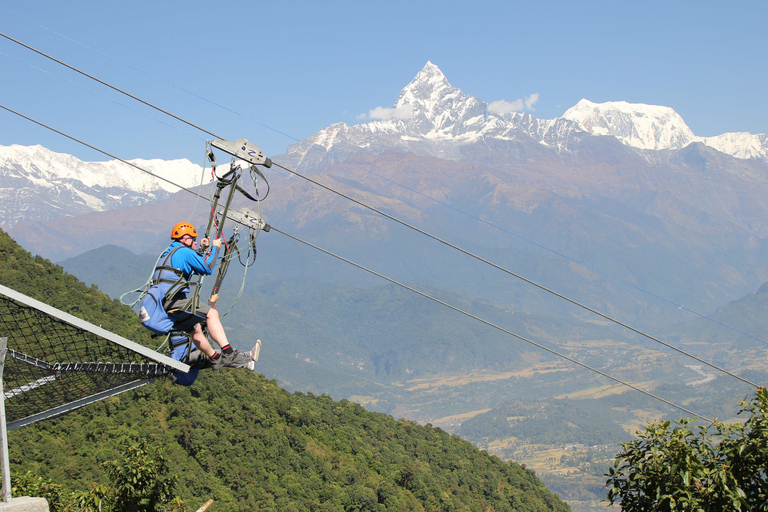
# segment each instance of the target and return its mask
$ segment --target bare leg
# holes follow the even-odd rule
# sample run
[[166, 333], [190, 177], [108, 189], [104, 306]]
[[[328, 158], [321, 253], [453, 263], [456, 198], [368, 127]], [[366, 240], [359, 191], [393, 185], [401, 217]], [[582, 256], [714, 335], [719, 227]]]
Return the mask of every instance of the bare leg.
[[216, 352], [211, 346], [205, 334], [202, 329], [200, 324], [196, 324], [192, 333], [192, 340], [195, 345], [198, 349], [209, 357], [213, 357], [216, 353]]
[[225, 347], [229, 344], [222, 324], [221, 323], [219, 314], [216, 309], [211, 308], [207, 314], [207, 326], [208, 332], [215, 343], [221, 347]]

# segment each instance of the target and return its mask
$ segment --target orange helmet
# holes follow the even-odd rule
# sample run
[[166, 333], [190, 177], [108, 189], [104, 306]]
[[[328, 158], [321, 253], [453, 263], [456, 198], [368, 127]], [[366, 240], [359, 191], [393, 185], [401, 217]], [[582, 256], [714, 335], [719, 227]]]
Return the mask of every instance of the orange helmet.
[[171, 234], [171, 238], [175, 240], [182, 238], [185, 234], [195, 238], [198, 236], [196, 230], [194, 226], [187, 222], [180, 222], [175, 225], [172, 230]]

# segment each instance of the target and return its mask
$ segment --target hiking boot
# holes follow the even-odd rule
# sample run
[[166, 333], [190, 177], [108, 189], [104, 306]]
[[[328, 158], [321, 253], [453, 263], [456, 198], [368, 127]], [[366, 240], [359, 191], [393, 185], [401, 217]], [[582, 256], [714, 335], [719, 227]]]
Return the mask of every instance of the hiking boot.
[[214, 361], [212, 361], [212, 369], [216, 370], [220, 369], [224, 367], [241, 367], [233, 365], [237, 364], [237, 359], [240, 354], [237, 350], [233, 350], [230, 354], [220, 353], [220, 357]]
[[224, 365], [224, 355], [218, 352], [216, 353], [220, 356], [216, 359], [211, 359], [211, 367], [214, 371], [215, 370], [221, 369]]
[[258, 361], [261, 347], [262, 343], [260, 340], [257, 340], [256, 344], [250, 351], [246, 352], [239, 352], [236, 358], [235, 357], [235, 361], [243, 363], [253, 362]]
[[257, 339], [256, 343], [252, 349], [247, 353], [250, 355], [250, 359], [254, 362], [258, 361], [262, 343], [260, 339]]
[[244, 361], [240, 360], [234, 360], [232, 361], [226, 362], [224, 366], [230, 368], [244, 368], [249, 370], [253, 370], [256, 364], [251, 360]]

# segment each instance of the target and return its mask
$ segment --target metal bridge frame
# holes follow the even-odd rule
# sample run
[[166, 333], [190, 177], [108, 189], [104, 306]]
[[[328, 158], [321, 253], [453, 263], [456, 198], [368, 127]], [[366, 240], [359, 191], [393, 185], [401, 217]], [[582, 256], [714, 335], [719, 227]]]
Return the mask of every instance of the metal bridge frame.
[[[11, 498], [10, 469], [7, 432], [13, 429], [69, 412], [73, 410], [149, 383], [152, 379], [142, 378], [42, 412], [6, 424], [5, 403], [6, 393], [3, 388], [3, 374], [6, 356], [9, 352], [7, 345], [7, 337], [0, 337], [0, 469], [2, 473], [2, 502], [8, 502]], [[4, 286], [0, 285], [0, 294], [26, 306], [36, 309], [54, 318], [128, 349], [160, 365], [185, 373], [189, 371], [189, 366], [144, 346], [117, 335], [100, 327], [26, 296]], [[41, 379], [26, 385], [29, 389], [45, 385], [48, 381]], [[102, 366], [101, 371], [115, 371], [115, 363], [105, 363], [109, 365], [107, 370]], [[30, 357], [22, 354], [14, 354], [15, 358]], [[95, 363], [81, 363], [89, 366]]]

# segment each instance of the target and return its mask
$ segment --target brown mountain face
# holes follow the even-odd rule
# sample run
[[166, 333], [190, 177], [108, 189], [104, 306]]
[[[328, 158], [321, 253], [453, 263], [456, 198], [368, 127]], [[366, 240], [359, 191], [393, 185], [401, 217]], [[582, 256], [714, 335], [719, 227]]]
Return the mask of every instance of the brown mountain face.
[[[533, 213], [550, 199], [586, 200], [601, 199], [621, 202], [627, 211], [650, 216], [684, 231], [715, 237], [730, 237], [737, 233], [762, 238], [768, 234], [768, 204], [761, 199], [768, 190], [768, 165], [758, 160], [738, 160], [699, 144], [694, 144], [678, 151], [648, 153], [626, 147], [608, 137], [590, 137], [578, 146], [572, 154], [559, 154], [553, 151], [541, 151], [532, 159], [502, 159], [495, 155], [490, 161], [461, 163], [404, 153], [391, 152], [377, 155], [358, 152], [344, 162], [331, 165], [312, 177], [331, 187], [376, 207], [389, 208], [408, 219], [418, 220], [442, 203], [469, 212], [484, 220], [499, 221], [512, 212]], [[279, 212], [297, 226], [349, 210], [348, 204], [319, 191], [302, 191], [291, 186], [273, 188], [273, 195], [280, 199], [270, 206], [272, 215]], [[539, 149], [535, 143], [526, 145], [517, 143], [511, 152], [530, 155], [529, 146]]]
[[[358, 152], [311, 174], [312, 179], [449, 241], [481, 249], [511, 249], [499, 255], [535, 277], [556, 275], [567, 283], [586, 272], [579, 263], [636, 284], [674, 291], [682, 287], [719, 305], [742, 295], [768, 278], [764, 259], [768, 212], [763, 198], [768, 196], [768, 166], [760, 161], [738, 160], [696, 143], [678, 151], [645, 152], [624, 146], [612, 138], [587, 136], [573, 145], [573, 151], [564, 154], [532, 141], [511, 141], [476, 144], [465, 148], [466, 163], [394, 151], [378, 154]], [[394, 260], [388, 249], [400, 256], [409, 251], [440, 261], [450, 261], [424, 237], [403, 234], [403, 227], [347, 200], [274, 168], [266, 170], [271, 192], [261, 206], [266, 222], [283, 230], [308, 236], [310, 241], [376, 262]], [[203, 229], [208, 211], [206, 202], [182, 191], [161, 203], [45, 222], [22, 222], [10, 232], [25, 248], [57, 261], [112, 243], [138, 253], [165, 245], [169, 228], [177, 221], [190, 219]], [[257, 209], [255, 204], [238, 197], [233, 207]], [[552, 256], [547, 249], [566, 256], [549, 263], [542, 255]], [[432, 263], [425, 264], [440, 275], [450, 271]], [[407, 278], [425, 277], [422, 271]], [[588, 289], [574, 281], [571, 286]]]
[[[768, 246], [765, 242], [766, 208], [761, 200], [768, 192], [765, 164], [732, 158], [697, 144], [678, 151], [648, 153], [626, 147], [608, 137], [586, 137], [569, 153], [559, 153], [538, 143], [515, 141], [498, 147], [516, 158], [481, 158], [481, 144], [466, 148], [466, 163], [403, 152], [358, 152], [310, 174], [313, 179], [473, 252], [516, 273], [645, 329], [667, 333], [669, 324], [691, 317], [677, 304], [705, 313], [754, 291], [768, 279]], [[466, 324], [415, 294], [394, 293], [384, 282], [272, 231], [260, 234], [258, 263], [248, 272], [244, 295], [226, 322], [233, 338], [243, 344], [257, 335], [274, 341], [268, 374], [279, 377], [295, 389], [358, 394], [349, 390], [349, 373], [386, 381], [442, 372], [458, 372], [492, 368], [503, 372], [527, 363], [522, 352], [529, 348], [470, 322]], [[260, 206], [267, 223], [397, 280], [427, 290], [540, 341], [598, 359], [598, 365], [620, 362], [635, 372], [634, 362], [567, 344], [598, 340], [609, 347], [647, 348], [648, 344], [534, 287], [274, 167], [265, 171], [271, 190]], [[159, 251], [168, 241], [168, 230], [177, 221], [191, 219], [202, 231], [208, 211], [207, 203], [183, 192], [163, 203], [42, 223], [20, 223], [12, 234], [23, 246], [58, 261], [79, 253], [71, 272], [87, 282], [105, 283], [115, 297], [144, 281], [155, 258], [134, 254]], [[228, 273], [225, 295], [237, 292], [242, 271], [235, 262]], [[233, 208], [257, 207], [240, 196]], [[340, 372], [332, 378], [318, 376], [309, 370]], [[112, 248], [88, 251], [109, 244], [129, 249], [134, 255]], [[558, 394], [565, 391], [559, 377], [551, 377]]]
[[162, 202], [135, 207], [90, 213], [74, 217], [67, 217], [45, 222], [23, 221], [8, 232], [15, 239], [28, 251], [39, 254], [55, 262], [71, 257], [108, 244], [118, 245], [137, 253], [141, 253], [166, 240], [172, 226], [177, 222], [190, 219], [190, 215], [194, 215], [193, 220], [199, 223], [206, 222], [209, 207], [206, 199], [198, 199], [183, 191]]

